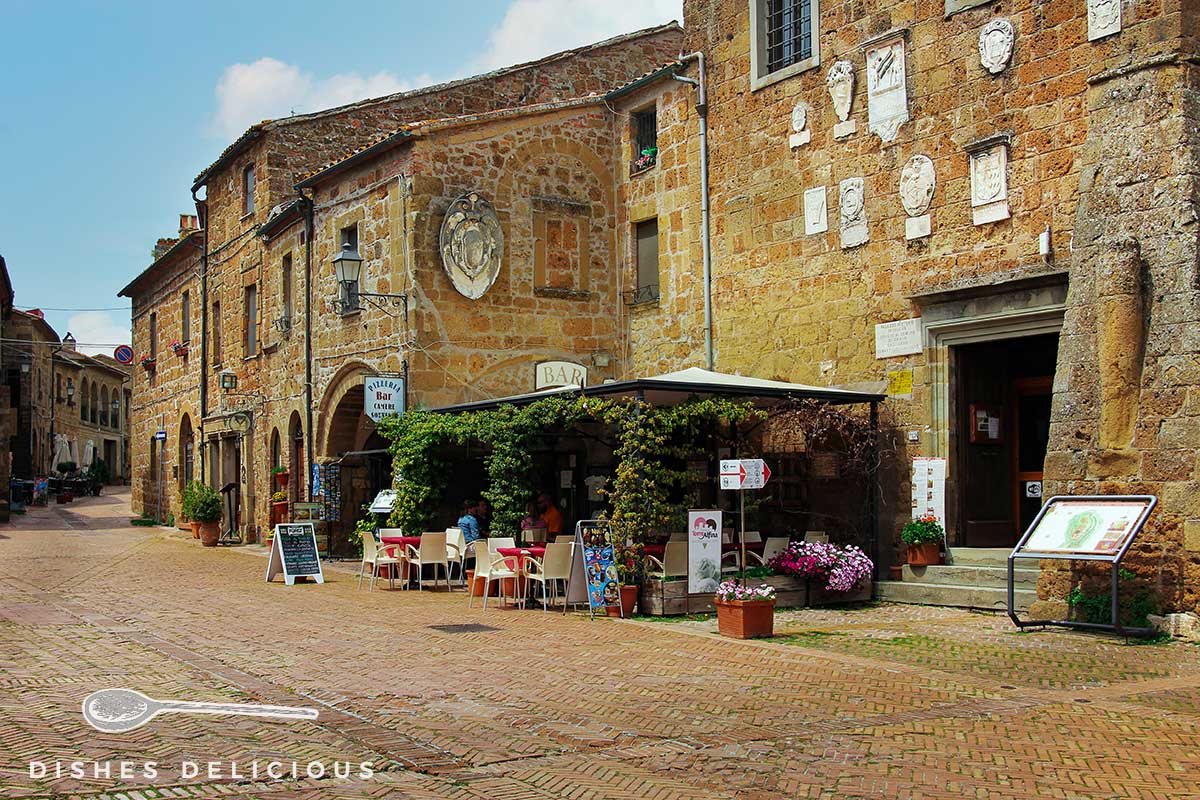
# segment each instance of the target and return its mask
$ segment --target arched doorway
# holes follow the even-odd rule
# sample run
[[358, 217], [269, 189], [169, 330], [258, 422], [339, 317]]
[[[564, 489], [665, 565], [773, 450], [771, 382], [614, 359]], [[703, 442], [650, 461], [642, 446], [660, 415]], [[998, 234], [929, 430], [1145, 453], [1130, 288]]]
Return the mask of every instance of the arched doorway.
[[179, 430], [178, 447], [180, 461], [179, 468], [179, 487], [182, 491], [186, 484], [194, 479], [195, 449], [194, 435], [189, 415], [185, 413], [181, 418]]
[[304, 433], [299, 412], [293, 410], [288, 426], [289, 460], [288, 466], [291, 477], [289, 483], [290, 501], [297, 502], [307, 498], [305, 490], [307, 475], [305, 460], [305, 448]]

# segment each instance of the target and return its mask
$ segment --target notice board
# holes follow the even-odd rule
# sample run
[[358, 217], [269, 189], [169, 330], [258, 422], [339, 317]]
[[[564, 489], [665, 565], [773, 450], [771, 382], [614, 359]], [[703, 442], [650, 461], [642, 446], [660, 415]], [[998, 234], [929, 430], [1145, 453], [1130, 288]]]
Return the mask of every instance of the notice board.
[[319, 556], [314, 527], [310, 522], [275, 525], [271, 551], [265, 579], [270, 583], [276, 575], [283, 573], [286, 585], [293, 585], [297, 577], [309, 577], [320, 583], [324, 582], [322, 569]]

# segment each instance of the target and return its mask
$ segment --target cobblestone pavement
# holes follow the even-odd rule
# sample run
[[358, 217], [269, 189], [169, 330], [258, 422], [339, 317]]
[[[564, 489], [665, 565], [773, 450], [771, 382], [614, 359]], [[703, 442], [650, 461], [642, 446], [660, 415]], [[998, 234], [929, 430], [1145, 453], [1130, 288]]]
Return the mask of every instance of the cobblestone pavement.
[[[780, 613], [776, 642], [736, 642], [715, 637], [708, 622], [624, 621], [466, 606], [463, 593], [357, 589], [347, 568], [331, 569], [325, 586], [266, 584], [256, 548], [204, 549], [180, 532], [128, 527], [127, 497], [109, 496], [37, 510], [0, 529], [0, 797], [427, 798], [1058, 798], [1200, 798], [1200, 648], [1182, 644], [1137, 645], [1065, 632], [1016, 633], [1004, 617], [908, 606]], [[317, 706], [321, 717], [314, 722], [167, 715], [125, 735], [98, 734], [83, 723], [79, 704], [92, 690], [123, 685], [160, 698]], [[308, 763], [355, 765], [350, 779], [304, 776]], [[300, 764], [296, 779], [274, 780], [262, 773], [274, 761]], [[29, 761], [63, 765], [64, 776], [30, 777]], [[459, 633], [431, 626], [478, 622], [487, 629]], [[184, 762], [199, 764], [200, 775], [181, 777]], [[93, 763], [110, 764], [111, 777], [93, 775]], [[147, 760], [159, 771], [154, 781], [141, 774]], [[357, 770], [364, 760], [377, 772], [367, 780]], [[134, 777], [120, 778], [120, 761], [129, 761]], [[84, 762], [85, 775], [71, 776], [71, 761]]]

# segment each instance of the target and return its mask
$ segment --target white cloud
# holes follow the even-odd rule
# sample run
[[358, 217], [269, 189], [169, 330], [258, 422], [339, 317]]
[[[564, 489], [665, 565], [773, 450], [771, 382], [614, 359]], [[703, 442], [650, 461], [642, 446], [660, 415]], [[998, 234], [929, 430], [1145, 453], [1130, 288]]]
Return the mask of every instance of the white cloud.
[[90, 355], [103, 354], [111, 356], [116, 345], [131, 343], [130, 323], [128, 315], [121, 317], [109, 312], [97, 312], [78, 312], [68, 318], [66, 328], [79, 343], [79, 350]]
[[217, 132], [231, 139], [236, 137], [251, 125], [266, 119], [280, 118], [296, 113], [310, 113], [348, 103], [406, 90], [431, 83], [429, 75], [422, 75], [412, 81], [402, 79], [384, 70], [369, 76], [347, 73], [318, 78], [297, 66], [269, 57], [263, 57], [252, 63], [237, 63], [226, 68], [215, 88], [217, 107], [213, 124]]
[[645, 0], [635, 3], [606, 0], [513, 0], [499, 26], [491, 34], [487, 48], [477, 62], [478, 70], [491, 70], [536, 59], [552, 53], [598, 41], [621, 34], [675, 20], [682, 22], [682, 0]]

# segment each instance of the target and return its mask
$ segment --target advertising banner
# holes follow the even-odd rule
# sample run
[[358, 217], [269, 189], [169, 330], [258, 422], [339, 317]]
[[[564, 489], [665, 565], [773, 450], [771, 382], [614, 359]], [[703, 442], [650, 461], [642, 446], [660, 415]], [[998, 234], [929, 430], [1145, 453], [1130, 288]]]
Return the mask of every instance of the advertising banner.
[[577, 527], [577, 548], [582, 554], [582, 562], [590, 612], [594, 613], [609, 606], [620, 606], [620, 580], [615, 561], [616, 557], [615, 546], [611, 529], [606, 524], [588, 528], [581, 525]]
[[716, 592], [721, 578], [721, 546], [722, 514], [721, 510], [691, 510], [688, 516], [688, 593], [693, 594]]

